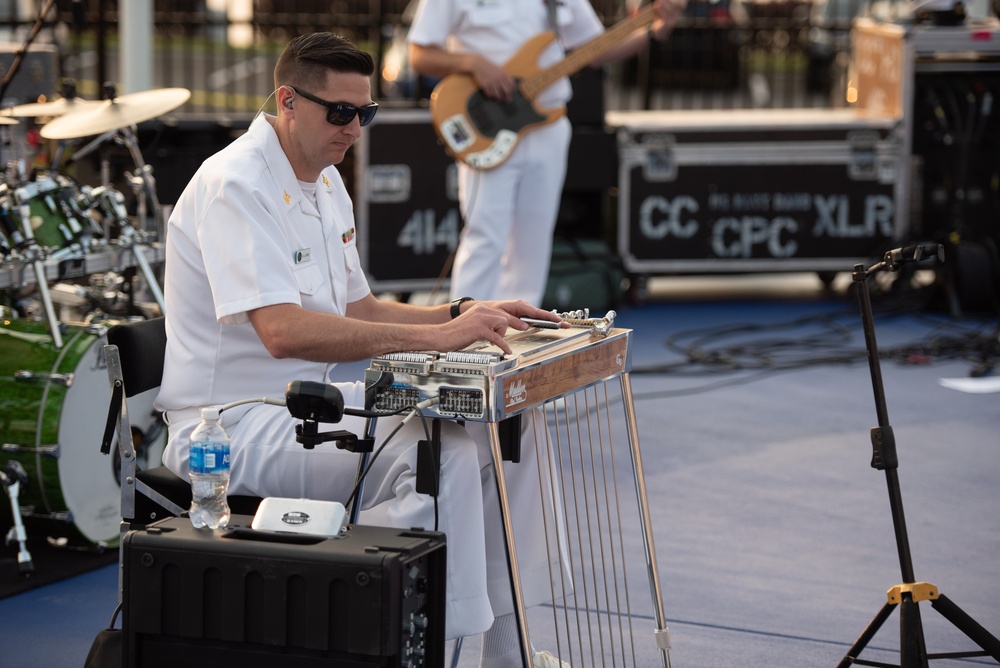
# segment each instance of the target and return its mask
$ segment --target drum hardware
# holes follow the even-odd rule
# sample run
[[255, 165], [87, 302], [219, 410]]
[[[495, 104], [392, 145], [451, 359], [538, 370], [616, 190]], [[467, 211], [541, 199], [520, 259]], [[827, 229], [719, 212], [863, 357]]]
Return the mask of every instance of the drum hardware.
[[50, 287], [50, 292], [54, 303], [59, 309], [58, 316], [63, 323], [69, 321], [82, 322], [93, 309], [95, 301], [91, 295], [89, 290], [80, 285], [68, 283], [58, 283]]
[[6, 535], [6, 544], [11, 544], [15, 541], [19, 544], [18, 561], [18, 570], [23, 575], [28, 575], [34, 570], [31, 556], [26, 545], [27, 537], [20, 511], [19, 495], [21, 486], [27, 483], [28, 478], [27, 473], [19, 461], [11, 460], [0, 473], [0, 483], [6, 489], [10, 501], [14, 525]]
[[[102, 134], [92, 140], [81, 148], [77, 149], [72, 157], [67, 161], [67, 166], [84, 157], [108, 141], [113, 140], [118, 144], [122, 143], [119, 138], [119, 130], [115, 129]], [[100, 158], [100, 176], [102, 183], [109, 183], [111, 179], [108, 158], [103, 152]], [[53, 166], [59, 165], [62, 160], [62, 155], [66, 147], [66, 142], [61, 141], [53, 160]], [[108, 239], [112, 238], [110, 223], [112, 219], [106, 216], [103, 232], [103, 238]], [[89, 189], [86, 194], [88, 206], [93, 207], [99, 204], [91, 195]], [[141, 209], [139, 216], [140, 220], [145, 220], [145, 201], [140, 201]], [[126, 171], [126, 178], [131, 179], [130, 175]], [[135, 160], [135, 154], [132, 154], [133, 160]]]
[[[140, 228], [144, 230], [152, 228], [156, 233], [157, 237], [162, 237], [164, 226], [162, 207], [157, 195], [155, 180], [152, 174], [152, 167], [145, 163], [132, 127], [116, 130], [113, 134], [115, 142], [127, 149], [136, 167], [134, 171], [125, 173], [125, 177], [129, 184], [136, 198], [137, 204], [137, 218], [140, 222]], [[153, 225], [147, 225], [151, 208], [153, 216]]]
[[[96, 191], [89, 186], [78, 187], [74, 181], [59, 174], [42, 173], [33, 181], [11, 189], [8, 184], [0, 184], [0, 218], [5, 230], [11, 228], [17, 231], [19, 244], [7, 254], [9, 261], [35, 267], [42, 309], [48, 313], [45, 297], [46, 290], [57, 322], [84, 319], [89, 312], [105, 304], [107, 295], [66, 284], [43, 285], [38, 279], [36, 262], [44, 264], [80, 259], [80, 265], [88, 254], [103, 250], [109, 244], [102, 233], [101, 222], [111, 226], [122, 223], [120, 212], [109, 204], [109, 196], [121, 202], [121, 197], [103, 186]], [[60, 269], [60, 276], [69, 279], [85, 275], [68, 267]], [[136, 261], [140, 263], [147, 261], [144, 254]], [[121, 243], [126, 249], [130, 243]], [[125, 241], [131, 241], [127, 234]]]
[[88, 253], [100, 244], [101, 230], [89, 213], [97, 204], [89, 194], [89, 186], [79, 188], [75, 182], [58, 173], [35, 174], [35, 180], [13, 189], [14, 207], [10, 210], [18, 212], [23, 222], [26, 218], [30, 219], [32, 233], [38, 244], [49, 248], [51, 257], [58, 260]]
[[28, 241], [25, 237], [19, 225], [13, 212], [7, 196], [8, 188], [7, 184], [0, 184], [0, 225], [9, 244], [9, 254], [27, 245]]
[[72, 386], [73, 377], [73, 373], [65, 374], [41, 374], [25, 370], [15, 372], [14, 377], [15, 381], [22, 382], [52, 382], [68, 387]]
[[[150, 171], [144, 161], [135, 136], [134, 127], [139, 123], [170, 112], [184, 104], [191, 96], [190, 90], [183, 88], [164, 88], [117, 96], [113, 86], [106, 86], [105, 93], [108, 99], [94, 107], [66, 114], [44, 126], [40, 133], [43, 138], [62, 140], [102, 135], [84, 149], [92, 150], [93, 146], [113, 138], [128, 149], [137, 168], [135, 178], [141, 181], [146, 195], [150, 198], [158, 232], [162, 232], [162, 210], [156, 194]], [[106, 175], [104, 181], [109, 182]], [[75, 157], [80, 157], [79, 151]]]
[[[136, 197], [137, 205], [137, 218], [140, 222], [140, 228], [145, 229], [152, 227], [158, 236], [162, 236], [163, 224], [162, 208], [156, 193], [155, 179], [152, 175], [152, 167], [146, 164], [131, 129], [116, 129], [103, 134], [75, 152], [68, 162], [71, 163], [83, 157], [111, 139], [120, 145], [125, 146], [137, 167], [133, 172], [125, 172], [125, 177]], [[107, 157], [101, 156], [101, 179], [107, 184], [110, 180], [110, 176]], [[59, 164], [64, 146], [62, 141], [52, 164]], [[154, 217], [153, 225], [146, 225], [151, 207]], [[104, 239], [112, 237], [106, 224], [104, 232]]]
[[[89, 154], [94, 150], [102, 146], [106, 142], [113, 139], [117, 134], [118, 130], [116, 129], [101, 134], [80, 148], [76, 150], [72, 156], [66, 161], [68, 166]], [[52, 165], [54, 170], [62, 161], [62, 156], [67, 146], [67, 141], [60, 141], [53, 158]], [[110, 181], [110, 172], [108, 164], [108, 160], [106, 156], [102, 156], [100, 161], [102, 182], [106, 183]]]
[[[27, 249], [26, 260], [32, 266], [38, 290], [49, 327], [54, 345], [58, 349], [62, 348], [63, 342], [58, 321], [55, 314], [52, 299], [48, 287], [48, 282], [43, 263], [43, 251], [37, 246], [32, 233], [30, 220], [24, 218], [23, 223], [26, 235], [30, 238], [29, 244], [33, 244]], [[37, 253], [32, 251], [42, 251]], [[27, 259], [30, 254], [30, 260]]]
[[93, 190], [92, 194], [100, 203], [101, 211], [109, 215], [118, 222], [120, 233], [116, 242], [120, 247], [129, 249], [133, 255], [161, 312], [165, 312], [165, 304], [163, 294], [156, 277], [142, 249], [147, 244], [147, 233], [134, 227], [127, 216], [122, 193], [112, 188], [101, 186]]
[[[157, 237], [162, 237], [164, 233], [164, 224], [162, 207], [157, 197], [155, 179], [152, 173], [152, 166], [140, 162], [141, 166], [137, 167], [134, 171], [125, 175], [136, 197], [137, 203], [137, 220], [146, 221], [149, 215], [149, 207], [152, 206], [153, 216], [153, 223], [152, 228], [156, 230]], [[143, 160], [140, 155], [136, 160]], [[144, 224], [144, 229], [149, 229]], [[135, 151], [138, 155], [138, 147]]]
[[[65, 326], [82, 327], [108, 319], [122, 319], [132, 317], [143, 305], [135, 303], [133, 296], [139, 289], [144, 290], [144, 279], [135, 280], [135, 269], [129, 268], [124, 275], [116, 272], [105, 272], [90, 274], [77, 280], [69, 280], [52, 284], [49, 289], [57, 316], [65, 331]], [[17, 304], [22, 317], [38, 318], [43, 311], [36, 292], [18, 297]], [[155, 310], [159, 307], [150, 300], [148, 307]]]
[[19, 253], [10, 257], [21, 263], [32, 266], [41, 301], [56, 348], [62, 348], [62, 340], [59, 325], [44, 268], [45, 260], [59, 261], [81, 257], [100, 243], [93, 238], [97, 228], [85, 209], [92, 206], [88, 191], [76, 192], [74, 183], [59, 174], [46, 176], [12, 189], [6, 183], [0, 190], [3, 200], [0, 204], [0, 219], [6, 221], [3, 226], [16, 228], [14, 221], [21, 223]]
[[[57, 549], [69, 551], [84, 552], [94, 554], [103, 554], [109, 546], [109, 542], [101, 541], [93, 545], [89, 545], [85, 546], [72, 544], [69, 539], [63, 536], [57, 537], [51, 536], [46, 536], [46, 542], [52, 547]], [[71, 517], [65, 521], [73, 521]]]
[[1, 451], [11, 454], [17, 454], [32, 453], [57, 459], [60, 455], [61, 450], [59, 444], [39, 446], [25, 446], [13, 443], [5, 443], [0, 446]]

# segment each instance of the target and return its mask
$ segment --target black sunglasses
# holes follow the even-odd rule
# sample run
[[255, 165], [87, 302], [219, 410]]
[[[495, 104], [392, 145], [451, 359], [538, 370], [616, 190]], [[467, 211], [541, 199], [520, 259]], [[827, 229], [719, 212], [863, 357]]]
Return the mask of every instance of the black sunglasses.
[[342, 126], [349, 124], [357, 115], [361, 126], [366, 126], [372, 121], [378, 109], [378, 104], [374, 102], [359, 107], [346, 103], [327, 101], [293, 86], [288, 86], [297, 94], [327, 108], [327, 121], [333, 125]]

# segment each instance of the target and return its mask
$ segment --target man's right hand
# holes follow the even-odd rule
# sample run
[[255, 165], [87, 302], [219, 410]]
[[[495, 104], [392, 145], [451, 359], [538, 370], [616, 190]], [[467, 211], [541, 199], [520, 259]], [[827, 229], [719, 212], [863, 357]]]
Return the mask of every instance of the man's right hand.
[[453, 341], [462, 341], [449, 347], [442, 346], [441, 350], [445, 351], [462, 349], [478, 341], [489, 341], [508, 354], [513, 353], [503, 337], [508, 329], [526, 330], [531, 326], [520, 319], [525, 317], [554, 322], [560, 322], [560, 318], [552, 312], [534, 307], [523, 301], [504, 301], [484, 302], [474, 301], [456, 318], [442, 326], [448, 333], [459, 337]]
[[471, 74], [480, 90], [488, 97], [497, 100], [505, 102], [512, 100], [515, 87], [514, 79], [500, 67], [482, 57], [477, 56], [471, 69]]

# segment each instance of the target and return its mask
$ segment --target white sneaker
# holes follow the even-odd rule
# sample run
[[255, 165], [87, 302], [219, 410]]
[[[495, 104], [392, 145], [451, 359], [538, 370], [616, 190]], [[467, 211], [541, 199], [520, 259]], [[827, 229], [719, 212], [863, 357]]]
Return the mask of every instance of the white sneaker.
[[533, 668], [571, 668], [570, 664], [561, 660], [546, 650], [540, 652], [534, 652], [532, 660]]

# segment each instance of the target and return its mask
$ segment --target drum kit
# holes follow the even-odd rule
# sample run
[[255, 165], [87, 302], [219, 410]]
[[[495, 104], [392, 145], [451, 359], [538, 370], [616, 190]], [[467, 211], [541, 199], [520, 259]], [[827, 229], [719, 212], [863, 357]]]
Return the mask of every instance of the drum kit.
[[[0, 132], [27, 119], [44, 123], [37, 134], [55, 144], [50, 167], [25, 170], [20, 161], [9, 161], [0, 176], [0, 406], [0, 449], [8, 460], [0, 472], [0, 483], [10, 500], [12, 524], [5, 543], [19, 543], [18, 567], [24, 575], [32, 571], [25, 527], [42, 526], [51, 545], [101, 551], [118, 540], [120, 519], [119, 458], [103, 456], [99, 450], [110, 393], [103, 353], [107, 328], [124, 319], [163, 313], [163, 295], [147, 254], [157, 261], [157, 239], [163, 220], [150, 167], [143, 160], [135, 134], [135, 125], [175, 110], [190, 98], [190, 91], [177, 87], [117, 96], [107, 88], [103, 102], [77, 98], [70, 83], [57, 100], [31, 103], [0, 110]], [[86, 186], [61, 169], [67, 150], [76, 161], [108, 141], [126, 147], [136, 168], [125, 176], [135, 195], [135, 214], [130, 216], [124, 194], [109, 185]], [[158, 465], [166, 432], [153, 406], [153, 396], [139, 395], [129, 400], [144, 465]], [[140, 292], [152, 300], [137, 310], [135, 298]], [[102, 161], [102, 183], [109, 183], [106, 161]]]

